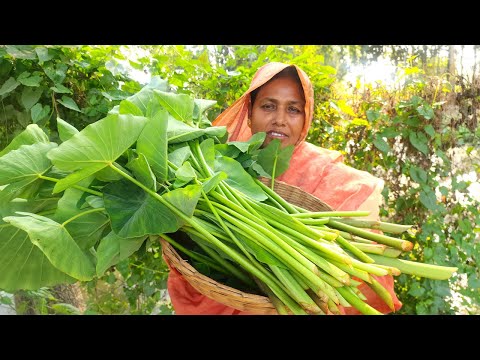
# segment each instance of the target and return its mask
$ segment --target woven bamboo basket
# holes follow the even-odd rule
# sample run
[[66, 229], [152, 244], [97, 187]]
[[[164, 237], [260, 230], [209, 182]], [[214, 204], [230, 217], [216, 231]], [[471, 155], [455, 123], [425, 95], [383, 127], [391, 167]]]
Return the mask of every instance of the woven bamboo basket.
[[[198, 271], [187, 261], [180, 256], [173, 246], [161, 238], [162, 252], [163, 256], [188, 282], [193, 287], [202, 294], [223, 304], [252, 314], [259, 314], [271, 315], [278, 313], [268, 297], [244, 292], [216, 281], [202, 274]], [[329, 211], [333, 209], [314, 196], [297, 187], [276, 180], [274, 188], [275, 192], [290, 203], [304, 208], [311, 211]], [[260, 178], [263, 183], [270, 186], [270, 179]]]

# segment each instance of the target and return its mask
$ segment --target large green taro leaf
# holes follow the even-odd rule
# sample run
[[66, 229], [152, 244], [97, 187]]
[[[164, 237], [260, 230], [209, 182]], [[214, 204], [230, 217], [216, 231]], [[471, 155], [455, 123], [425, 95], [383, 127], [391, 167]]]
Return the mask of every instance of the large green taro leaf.
[[60, 284], [77, 282], [78, 281], [53, 266], [43, 252], [31, 242], [27, 233], [20, 229], [9, 224], [2, 224], [0, 227], [0, 288], [10, 292], [22, 289], [27, 290], [34, 290], [43, 287], [48, 287]]
[[167, 178], [168, 173], [167, 156], [167, 134], [168, 114], [164, 109], [155, 113], [144, 128], [139, 137], [136, 146], [137, 152], [142, 153], [148, 161], [148, 163], [156, 176], [159, 182], [164, 182]]
[[204, 129], [198, 128], [193, 127], [175, 119], [173, 117], [169, 117], [168, 122], [167, 133], [168, 143], [171, 144], [192, 140], [197, 138], [203, 135], [222, 137], [226, 132], [226, 126], [221, 126], [209, 127]]
[[63, 143], [79, 132], [75, 127], [62, 119], [58, 117], [57, 118], [57, 128], [60, 139], [61, 139]]
[[183, 94], [176, 94], [157, 90], [153, 90], [156, 96], [161, 105], [176, 119], [183, 122], [187, 123], [191, 123], [192, 121], [194, 109], [194, 100], [189, 95]]
[[224, 180], [229, 185], [255, 200], [262, 201], [267, 199], [267, 197], [261, 188], [256, 184], [251, 175], [246, 172], [240, 163], [233, 159], [226, 157], [217, 157], [215, 160], [215, 172], [223, 171], [224, 173], [228, 174], [228, 178]]
[[113, 114], [86, 127], [80, 132], [61, 144], [58, 148], [49, 152], [48, 155], [54, 165], [62, 170], [78, 171], [59, 181], [54, 188], [54, 192], [62, 191], [79, 181], [97, 172], [111, 164], [136, 142], [140, 134], [147, 122], [147, 118], [138, 116]]
[[91, 280], [95, 274], [95, 267], [91, 260], [80, 248], [62, 224], [60, 224], [46, 217], [34, 214], [23, 212], [16, 213], [23, 216], [9, 216], [2, 219], [7, 222], [18, 228], [27, 232], [32, 243], [42, 250], [48, 259], [56, 268], [77, 279], [83, 281]]
[[124, 238], [120, 237], [112, 231], [101, 240], [97, 249], [97, 263], [96, 268], [97, 276], [101, 277], [108, 268], [127, 258], [132, 254], [138, 250], [145, 240], [146, 236], [131, 238]]
[[18, 182], [26, 182], [26, 184], [33, 182], [38, 179], [39, 175], [43, 174], [51, 167], [51, 163], [46, 154], [52, 149], [57, 147], [57, 143], [47, 143], [42, 142], [29, 145], [22, 145], [17, 149], [11, 151], [0, 158], [0, 185]]
[[0, 152], [0, 156], [2, 156], [13, 150], [18, 149], [22, 145], [28, 145], [36, 143], [48, 143], [50, 142], [48, 137], [42, 129], [38, 125], [34, 124], [30, 124], [19, 134], [10, 142], [11, 143]]
[[[109, 184], [103, 188], [105, 207], [110, 217], [112, 228], [118, 236], [126, 238], [175, 232], [183, 225], [183, 221], [178, 217], [164, 204], [129, 181], [125, 180]], [[198, 184], [194, 186], [190, 186], [172, 191], [162, 196], [166, 201], [171, 203], [186, 215], [191, 217], [201, 192], [201, 188]]]
[[293, 153], [294, 147], [291, 145], [281, 149], [281, 142], [277, 139], [273, 139], [269, 144], [269, 145], [259, 151], [258, 158], [258, 162], [262, 167], [270, 176], [271, 178], [275, 178], [281, 175], [288, 169], [291, 157]]
[[130, 97], [127, 98], [127, 100], [134, 104], [142, 111], [145, 116], [148, 116], [147, 112], [150, 104], [159, 100], [154, 94], [154, 90], [166, 91], [168, 86], [168, 82], [158, 76], [153, 76], [149, 84], [145, 86], [138, 92]]
[[146, 157], [142, 153], [138, 153], [138, 157], [131, 160], [125, 166], [130, 169], [134, 174], [136, 179], [151, 190], [156, 191], [157, 189], [157, 185], [156, 178], [152, 170]]

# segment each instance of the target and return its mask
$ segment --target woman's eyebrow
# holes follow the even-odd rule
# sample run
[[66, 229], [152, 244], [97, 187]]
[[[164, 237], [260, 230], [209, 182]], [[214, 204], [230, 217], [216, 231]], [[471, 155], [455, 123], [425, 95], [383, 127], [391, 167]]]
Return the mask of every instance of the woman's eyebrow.
[[[266, 97], [259, 100], [264, 101], [278, 102], [279, 100], [276, 98], [268, 97]], [[288, 103], [291, 104], [303, 104], [306, 102], [303, 100], [289, 100]]]

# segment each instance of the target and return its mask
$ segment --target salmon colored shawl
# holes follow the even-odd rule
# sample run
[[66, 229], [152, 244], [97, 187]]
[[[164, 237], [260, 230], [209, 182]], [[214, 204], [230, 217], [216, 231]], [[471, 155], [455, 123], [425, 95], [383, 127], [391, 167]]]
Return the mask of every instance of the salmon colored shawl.
[[358, 170], [343, 164], [343, 156], [340, 152], [321, 148], [305, 141], [312, 123], [314, 108], [314, 93], [312, 84], [306, 73], [297, 66], [278, 62], [271, 62], [259, 68], [255, 74], [248, 90], [213, 121], [213, 126], [226, 126], [229, 136], [228, 141], [246, 141], [253, 135], [247, 123], [250, 103], [250, 93], [266, 83], [275, 75], [289, 66], [294, 66], [297, 70], [305, 96], [305, 123], [299, 141], [296, 145], [287, 171], [277, 178], [291, 185], [300, 187], [305, 191], [316, 196], [336, 210], [367, 210], [371, 212], [370, 218], [377, 218], [381, 199], [381, 191], [383, 187], [383, 181], [366, 172]]

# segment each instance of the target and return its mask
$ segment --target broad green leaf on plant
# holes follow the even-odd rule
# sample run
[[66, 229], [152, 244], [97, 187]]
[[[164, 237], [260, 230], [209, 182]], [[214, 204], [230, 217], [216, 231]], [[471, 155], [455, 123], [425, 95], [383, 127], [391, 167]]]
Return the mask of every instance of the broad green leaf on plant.
[[33, 60], [37, 57], [34, 51], [34, 47], [31, 45], [6, 45], [5, 48], [8, 54], [15, 58], [20, 59], [24, 59]]
[[17, 80], [24, 85], [30, 87], [39, 87], [40, 84], [43, 79], [43, 77], [38, 75], [35, 75], [27, 77], [20, 79], [19, 77]]
[[[108, 91], [102, 91], [101, 94], [106, 98], [112, 101], [115, 101], [127, 99], [129, 97], [123, 91], [117, 90], [112, 90]], [[119, 107], [117, 104], [109, 113], [118, 113]]]
[[176, 94], [162, 91], [158, 90], [154, 90], [155, 95], [157, 96], [160, 103], [175, 119], [189, 124], [192, 124], [194, 105], [194, 100], [189, 95], [183, 94]]
[[105, 208], [110, 217], [112, 229], [118, 236], [126, 238], [142, 236], [152, 234], [159, 234], [173, 232], [179, 229], [182, 224], [172, 212], [157, 199], [148, 194], [136, 185], [126, 180], [122, 180], [117, 182], [108, 184], [103, 188]]
[[435, 131], [435, 130], [432, 125], [428, 124], [429, 125], [425, 126], [424, 131], [432, 138], [434, 137], [436, 132]]
[[[255, 176], [256, 177], [258, 176], [267, 178], [271, 178], [270, 174], [267, 173], [262, 166], [255, 161], [250, 162], [244, 163], [243, 162], [243, 166], [248, 169], [249, 173]], [[256, 172], [257, 173], [253, 173], [247, 168], [250, 168]]]
[[18, 77], [17, 76], [17, 81], [19, 81], [23, 79], [27, 78], [32, 74], [28, 71], [23, 71], [23, 73], [22, 71]]
[[18, 149], [22, 145], [28, 145], [36, 143], [48, 143], [50, 142], [48, 137], [42, 129], [38, 125], [34, 124], [30, 124], [10, 142], [11, 143], [0, 152], [0, 157], [13, 150]]
[[66, 224], [65, 227], [68, 232], [82, 250], [88, 250], [98, 242], [101, 238], [105, 229], [109, 226], [110, 222], [109, 218], [100, 212], [93, 212], [95, 213], [86, 214]]
[[374, 146], [378, 149], [384, 153], [389, 153], [387, 152], [391, 151], [389, 144], [380, 136], [377, 133], [377, 135], [373, 141]]
[[214, 168], [215, 152], [214, 141], [212, 138], [208, 138], [200, 143], [200, 149], [207, 165], [212, 169]]
[[10, 77], [0, 88], [0, 96], [7, 94], [11, 92], [16, 89], [16, 88], [21, 84], [12, 77]]
[[414, 282], [408, 292], [408, 294], [416, 298], [418, 298], [422, 296], [424, 294], [425, 290], [424, 288], [420, 287], [419, 283], [418, 282]]
[[121, 261], [127, 258], [139, 249], [146, 239], [146, 236], [131, 238], [124, 238], [120, 237], [112, 231], [108, 235], [101, 239], [97, 251], [97, 257], [96, 272], [98, 277], [101, 277], [108, 268], [115, 265]]
[[[20, 127], [25, 127], [31, 123], [31, 118], [28, 112], [26, 111], [18, 111], [14, 110], [14, 115], [13, 119], [14, 119], [22, 126]], [[40, 104], [37, 103], [33, 108], [35, 108], [35, 107]], [[4, 108], [6, 108], [12, 105], [6, 105], [8, 106]]]
[[146, 117], [148, 118], [152, 118], [156, 116], [158, 112], [162, 111], [165, 112], [166, 110], [162, 107], [160, 103], [156, 101], [150, 101], [147, 106], [146, 113]]
[[436, 197], [434, 192], [430, 190], [428, 191], [421, 190], [420, 192], [419, 199], [422, 204], [427, 208], [430, 210], [434, 211], [438, 208], [437, 201]]
[[147, 118], [128, 115], [110, 115], [89, 125], [77, 134], [61, 144], [57, 149], [50, 151], [48, 156], [56, 167], [65, 170], [76, 170], [101, 163], [104, 167], [113, 162], [129, 148], [137, 139], [147, 122]]
[[228, 176], [225, 172], [221, 171], [220, 171], [202, 183], [203, 191], [207, 194], [213, 189], [223, 180], [227, 179], [229, 177]]
[[48, 156], [54, 165], [60, 169], [73, 171], [74, 170], [83, 169], [70, 175], [58, 182], [53, 191], [58, 193], [78, 181], [104, 168], [115, 161], [119, 157], [136, 141], [143, 128], [147, 122], [147, 118], [128, 115], [109, 115], [103, 119], [89, 125], [68, 140], [64, 142], [56, 149], [49, 152]]
[[419, 131], [420, 132], [410, 132], [409, 137], [410, 142], [413, 146], [427, 156], [429, 153], [428, 140], [424, 133]]
[[79, 132], [75, 127], [57, 116], [57, 128], [60, 139], [61, 139], [63, 143]]
[[147, 159], [142, 153], [138, 153], [138, 157], [131, 160], [125, 166], [130, 169], [133, 173], [136, 179], [144, 185], [150, 189], [156, 192], [157, 190], [157, 183], [156, 178], [152, 170], [149, 165], [149, 163]]
[[164, 110], [155, 112], [154, 118], [150, 118], [143, 130], [139, 135], [136, 146], [137, 151], [145, 156], [153, 172], [156, 176], [159, 182], [164, 182], [167, 178], [168, 173], [167, 158], [167, 137], [168, 113]]
[[41, 96], [43, 91], [41, 88], [35, 88], [25, 87], [22, 92], [21, 99], [22, 104], [27, 111], [31, 109], [33, 105], [37, 103]]
[[382, 137], [393, 138], [400, 134], [400, 132], [394, 127], [387, 127], [377, 134]]
[[17, 213], [25, 216], [9, 216], [4, 218], [5, 221], [22, 230], [26, 231], [30, 238], [31, 242], [39, 248], [56, 268], [77, 279], [83, 281], [91, 280], [95, 274], [95, 266], [70, 235], [64, 226], [46, 217], [24, 212]]
[[78, 107], [78, 106], [73, 99], [69, 97], [64, 95], [61, 100], [59, 100], [57, 99], [58, 102], [64, 106], [72, 110], [79, 112], [81, 112], [81, 111]]
[[410, 175], [412, 179], [416, 182], [420, 184], [422, 184], [426, 183], [428, 179], [428, 175], [426, 171], [421, 168], [411, 165], [410, 168]]
[[196, 178], [196, 174], [195, 171], [191, 165], [190, 162], [187, 161], [183, 163], [181, 167], [179, 167], [175, 173], [175, 177], [174, 188], [178, 188], [183, 186], [191, 181]]
[[[101, 181], [106, 182], [110, 182], [119, 180], [123, 178], [123, 176], [116, 171], [109, 167], [106, 167], [95, 173], [95, 178]], [[129, 175], [131, 175], [128, 170], [127, 170], [117, 163], [114, 163], [114, 166], [119, 169], [123, 172]]]
[[52, 192], [54, 193], [58, 193], [76, 184], [80, 181], [92, 175], [105, 168], [105, 165], [101, 163], [97, 163], [85, 168], [74, 172], [63, 178], [56, 183]]
[[4, 206], [4, 205], [9, 203], [13, 198], [21, 197], [23, 193], [30, 192], [30, 188], [34, 193], [38, 189], [39, 185], [43, 180], [35, 180], [33, 181], [29, 178], [13, 183], [12, 183], [3, 188], [0, 192], [0, 206]]
[[0, 222], [0, 223], [4, 222], [1, 219], [2, 218], [9, 215], [13, 215], [17, 211], [24, 211], [28, 212], [37, 213], [40, 211], [54, 210], [57, 206], [59, 200], [59, 196], [50, 195], [50, 197], [42, 198], [41, 197], [24, 199], [25, 198], [18, 198], [14, 199], [7, 204], [0, 204]]
[[281, 148], [281, 142], [277, 139], [273, 139], [267, 146], [263, 148], [259, 151], [257, 161], [270, 176], [272, 178], [276, 178], [286, 171], [288, 169], [291, 157], [294, 149], [293, 145], [291, 145]]
[[4, 224], [0, 226], [0, 288], [10, 292], [22, 289], [29, 290], [52, 286], [59, 284], [74, 283], [76, 280], [53, 266], [43, 252], [36, 246], [32, 244], [27, 233], [9, 224]]
[[468, 286], [471, 288], [475, 289], [479, 289], [480, 287], [480, 278], [474, 273], [472, 273], [468, 275]]
[[155, 88], [157, 90], [166, 91], [168, 82], [164, 80], [157, 76], [153, 76], [149, 84], [145, 86], [139, 91], [126, 99], [131, 102], [137, 106], [142, 112], [145, 116], [147, 113], [147, 109], [150, 102], [157, 102], [157, 98], [154, 93]]
[[228, 144], [237, 147], [240, 151], [244, 152], [251, 153], [257, 150], [261, 147], [265, 140], [266, 134], [265, 132], [259, 132], [252, 135], [249, 140], [242, 142], [236, 141], [228, 142]]
[[403, 123], [412, 127], [418, 127], [423, 124], [423, 120], [415, 116], [412, 116], [402, 120]]
[[[82, 212], [80, 205], [84, 192], [81, 190], [73, 188], [68, 188], [62, 195], [58, 202], [57, 208], [55, 213], [52, 219], [58, 222], [63, 222], [72, 217]], [[84, 187], [88, 187], [92, 182], [94, 177], [90, 175], [90, 177], [83, 179], [78, 184]]]
[[42, 106], [40, 103], [36, 103], [31, 109], [31, 116], [33, 123], [38, 123], [43, 119], [49, 114], [50, 109], [49, 105]]
[[68, 67], [66, 64], [57, 64], [55, 69], [53, 65], [50, 64], [45, 66], [44, 65], [43, 69], [45, 73], [55, 84], [59, 83], [61, 84], [65, 78]]
[[240, 163], [233, 159], [225, 157], [215, 158], [215, 172], [219, 172], [221, 171], [225, 172], [229, 177], [224, 181], [229, 184], [229, 185], [255, 200], [261, 201], [266, 200], [267, 197], [262, 189], [256, 184], [251, 175], [246, 172]]
[[214, 105], [218, 102], [214, 100], [198, 99], [194, 99], [193, 119], [200, 120], [204, 112], [214, 106]]
[[[162, 195], [163, 198], [173, 205], [187, 216], [192, 217], [198, 201], [201, 195], [202, 188], [201, 185], [188, 185], [183, 188], [173, 190]], [[180, 221], [182, 219], [177, 219]]]
[[119, 109], [119, 114], [128, 114], [138, 116], [143, 116], [143, 114], [141, 110], [133, 103], [125, 99], [120, 102]]
[[20, 181], [27, 179], [32, 182], [38, 179], [39, 175], [43, 175], [51, 166], [51, 162], [46, 155], [51, 149], [57, 148], [57, 143], [36, 143], [31, 145], [21, 145], [18, 149], [10, 151], [10, 152], [0, 158], [0, 185], [3, 185]]
[[97, 208], [103, 208], [105, 207], [104, 203], [103, 198], [98, 196], [92, 195], [85, 197], [85, 203], [89, 206], [96, 209]]
[[426, 247], [425, 249], [424, 247], [423, 256], [424, 254], [424, 259], [427, 260], [431, 259], [433, 256], [433, 250], [430, 248]]
[[206, 128], [205, 129], [195, 128], [173, 118], [174, 117], [169, 117], [168, 122], [167, 133], [168, 143], [171, 144], [192, 140], [203, 135], [222, 137], [226, 132], [226, 127], [222, 126], [218, 126]]
[[428, 120], [432, 119], [434, 116], [434, 112], [431, 106], [427, 104], [423, 104], [417, 108], [418, 113]]
[[63, 85], [58, 83], [59, 84], [55, 84], [55, 86], [49, 88], [52, 90], [56, 93], [62, 93], [71, 94], [72, 92], [71, 90]]
[[235, 159], [242, 152], [237, 147], [229, 144], [215, 144], [215, 149], [217, 156], [224, 156], [229, 157]]
[[188, 145], [184, 146], [174, 150], [168, 154], [168, 160], [172, 163], [177, 167], [179, 167], [189, 158], [191, 154], [190, 149]]

